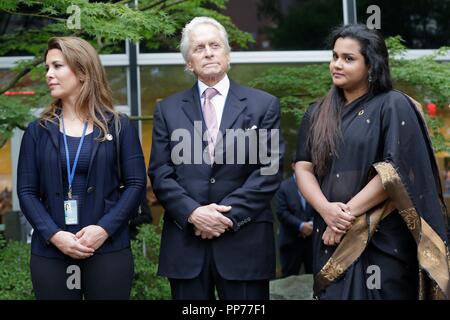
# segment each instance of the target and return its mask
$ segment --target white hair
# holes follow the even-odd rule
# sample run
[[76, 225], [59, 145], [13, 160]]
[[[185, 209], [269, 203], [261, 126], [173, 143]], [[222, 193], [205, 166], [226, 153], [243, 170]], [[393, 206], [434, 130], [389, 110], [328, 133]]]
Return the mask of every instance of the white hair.
[[227, 51], [227, 53], [231, 51], [228, 41], [228, 34], [223, 25], [216, 20], [212, 18], [208, 17], [194, 17], [190, 22], [186, 24], [182, 31], [182, 35], [180, 43], [180, 50], [184, 59], [187, 64], [189, 60], [189, 54], [190, 44], [189, 37], [190, 33], [200, 25], [208, 24], [213, 26], [217, 28]]

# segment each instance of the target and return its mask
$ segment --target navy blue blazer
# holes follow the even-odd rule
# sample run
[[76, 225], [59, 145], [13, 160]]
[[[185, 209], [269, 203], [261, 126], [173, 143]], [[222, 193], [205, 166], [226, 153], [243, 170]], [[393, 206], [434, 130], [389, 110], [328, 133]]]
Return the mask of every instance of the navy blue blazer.
[[277, 215], [280, 223], [279, 232], [279, 246], [282, 247], [304, 242], [303, 238], [299, 236], [300, 232], [299, 228], [301, 223], [313, 220], [313, 212], [311, 206], [305, 201], [306, 205], [305, 209], [303, 209], [294, 177], [291, 177], [284, 180], [281, 184], [279, 189], [276, 194], [277, 206]]
[[[120, 250], [130, 246], [128, 223], [130, 214], [136, 210], [143, 198], [146, 184], [145, 162], [137, 130], [131, 124], [127, 116], [121, 115], [120, 120], [121, 125], [120, 138], [121, 152], [120, 156], [123, 180], [125, 188], [120, 196], [118, 189], [119, 183], [117, 166], [114, 124], [110, 116], [109, 129], [114, 138], [111, 142], [107, 140], [100, 142], [95, 139], [101, 131], [94, 126], [94, 142], [88, 172], [84, 209], [91, 214], [80, 220], [80, 229], [89, 225], [99, 225], [107, 231], [109, 237], [95, 253], [104, 253]], [[48, 121], [43, 128], [37, 120], [29, 124], [24, 134], [21, 145], [18, 167], [17, 191], [22, 211], [34, 229], [31, 247], [32, 253], [41, 256], [57, 258], [65, 258], [64, 254], [48, 241], [55, 233], [66, 228], [65, 224], [63, 204], [64, 200], [61, 164], [59, 148], [59, 125]]]
[[[214, 258], [218, 271], [223, 278], [231, 280], [253, 280], [274, 278], [275, 274], [275, 249], [273, 227], [273, 214], [270, 206], [270, 202], [279, 185], [281, 178], [281, 167], [284, 145], [280, 132], [279, 139], [279, 151], [276, 155], [276, 173], [271, 175], [262, 175], [260, 170], [271, 165], [260, 162], [249, 164], [249, 149], [245, 150], [245, 164], [237, 164], [237, 156], [242, 154], [242, 150], [234, 153], [234, 164], [195, 164], [195, 158], [202, 155], [194, 154], [195, 142], [191, 143], [190, 158], [188, 162], [176, 164], [172, 161], [171, 153], [180, 141], [170, 138], [174, 130], [182, 128], [192, 137], [201, 138], [206, 129], [202, 114], [197, 83], [191, 89], [175, 94], [159, 102], [155, 107], [153, 137], [149, 174], [155, 194], [165, 209], [158, 274], [172, 278], [187, 279], [196, 277], [202, 269], [207, 245], [211, 244]], [[231, 81], [220, 125], [220, 131], [226, 136], [225, 129], [280, 129], [280, 112], [278, 98], [262, 91], [238, 85]], [[233, 221], [233, 229], [211, 240], [195, 236], [192, 224], [188, 223], [188, 218], [195, 208], [212, 203], [232, 206], [232, 210], [224, 214]], [[194, 126], [194, 121], [202, 121], [202, 130]], [[204, 140], [200, 152], [206, 152], [207, 144]]]

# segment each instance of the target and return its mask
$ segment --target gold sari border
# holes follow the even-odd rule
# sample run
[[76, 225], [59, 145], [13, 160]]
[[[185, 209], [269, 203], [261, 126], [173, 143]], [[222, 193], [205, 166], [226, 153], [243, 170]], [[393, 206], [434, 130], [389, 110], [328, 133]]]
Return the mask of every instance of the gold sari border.
[[330, 258], [315, 277], [314, 284], [314, 293], [316, 295], [337, 279], [344, 274], [347, 269], [359, 258], [365, 249], [370, 238], [373, 234], [380, 221], [396, 209], [391, 201], [385, 201], [385, 202], [373, 208], [367, 213], [356, 218], [354, 224], [342, 240]]
[[[382, 181], [383, 186], [395, 204], [410, 231], [415, 239], [418, 246], [418, 259], [422, 274], [419, 279], [419, 297], [439, 298], [440, 297], [448, 299], [450, 295], [450, 275], [448, 249], [445, 243], [425, 220], [418, 214], [404, 185], [398, 172], [390, 162], [385, 161], [374, 164], [374, 167], [380, 176]], [[424, 287], [426, 282], [422, 275], [424, 275], [437, 285], [427, 285], [430, 289], [425, 291]], [[431, 292], [425, 295], [424, 291]]]

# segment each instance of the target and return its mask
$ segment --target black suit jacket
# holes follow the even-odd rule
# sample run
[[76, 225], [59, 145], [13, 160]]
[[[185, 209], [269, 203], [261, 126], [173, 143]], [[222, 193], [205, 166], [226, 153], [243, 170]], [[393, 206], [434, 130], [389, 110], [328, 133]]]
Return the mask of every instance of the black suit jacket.
[[[237, 164], [238, 155], [242, 156], [244, 151], [234, 152], [233, 164], [216, 164], [212, 166], [207, 163], [196, 164], [195, 159], [206, 153], [207, 143], [201, 142], [200, 154], [195, 150], [196, 142], [181, 154], [191, 160], [176, 164], [170, 154], [179, 146], [180, 140], [171, 138], [172, 133], [179, 134], [186, 133], [193, 139], [201, 139], [206, 129], [202, 114], [197, 84], [190, 89], [173, 95], [158, 103], [154, 115], [153, 138], [149, 174], [155, 194], [164, 207], [165, 211], [160, 253], [159, 274], [172, 278], [186, 279], [196, 277], [202, 269], [207, 245], [211, 245], [216, 266], [222, 277], [231, 280], [247, 280], [268, 279], [275, 276], [275, 250], [273, 228], [273, 215], [269, 204], [280, 183], [282, 158], [284, 146], [280, 133], [276, 139], [279, 144], [279, 153], [273, 155], [276, 159], [276, 174], [262, 176], [261, 169], [271, 166], [261, 163], [260, 159], [254, 164], [249, 164], [249, 151], [245, 150], [245, 164]], [[262, 91], [238, 85], [230, 80], [230, 87], [225, 104], [220, 126], [220, 131], [226, 136], [225, 129], [279, 129], [280, 121], [279, 103], [277, 98]], [[232, 210], [224, 214], [233, 221], [233, 229], [212, 240], [204, 240], [194, 234], [193, 226], [188, 222], [188, 218], [195, 208], [213, 203], [232, 206]]]
[[[120, 144], [122, 176], [125, 187], [123, 193], [119, 195], [119, 179], [117, 171], [117, 161], [115, 140], [110, 141], [106, 140], [101, 142], [95, 139], [88, 170], [84, 209], [89, 214], [80, 220], [79, 228], [95, 224], [104, 228], [110, 236], [95, 253], [103, 253], [115, 251], [131, 246], [128, 228], [128, 221], [143, 199], [146, 184], [145, 163], [137, 130], [131, 124], [127, 116], [121, 116]], [[49, 121], [44, 128], [37, 119], [29, 125], [24, 134], [21, 145], [18, 167], [17, 191], [22, 211], [34, 229], [31, 246], [32, 253], [41, 256], [64, 259], [65, 255], [48, 241], [56, 232], [66, 229], [63, 204], [64, 200], [62, 176], [61, 162], [59, 148], [59, 126]], [[109, 132], [114, 132], [113, 121], [109, 121], [108, 126]], [[99, 128], [94, 127], [94, 138], [100, 134]]]
[[277, 205], [277, 215], [280, 223], [279, 240], [279, 244], [280, 248], [286, 246], [292, 245], [296, 243], [302, 242], [303, 238], [299, 236], [299, 227], [302, 222], [307, 222], [312, 220], [312, 210], [309, 204], [306, 201], [306, 207], [303, 209], [294, 177], [290, 177], [282, 182], [276, 195]]

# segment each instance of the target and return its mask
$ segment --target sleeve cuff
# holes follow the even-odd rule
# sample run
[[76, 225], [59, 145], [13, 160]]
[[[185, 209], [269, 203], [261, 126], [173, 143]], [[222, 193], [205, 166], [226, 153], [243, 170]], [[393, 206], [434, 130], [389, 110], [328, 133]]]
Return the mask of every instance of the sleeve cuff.
[[299, 227], [299, 231], [302, 232], [303, 227], [305, 223], [306, 222], [301, 222]]

